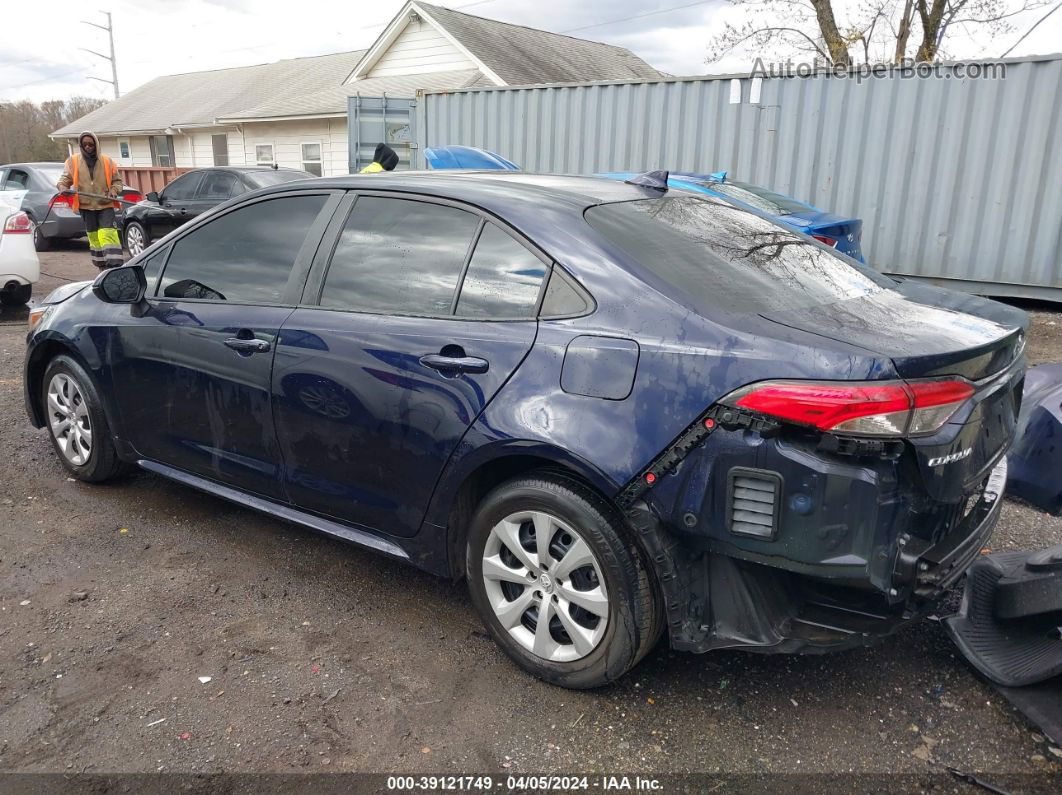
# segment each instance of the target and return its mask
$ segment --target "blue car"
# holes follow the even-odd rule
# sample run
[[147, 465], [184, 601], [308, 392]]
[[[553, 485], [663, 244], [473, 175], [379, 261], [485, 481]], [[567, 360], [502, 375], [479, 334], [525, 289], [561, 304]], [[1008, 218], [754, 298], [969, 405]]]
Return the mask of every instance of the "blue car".
[[665, 636], [673, 649], [806, 652], [864, 646], [932, 610], [978, 556], [997, 522], [1025, 366], [1025, 313], [978, 297], [889, 279], [740, 207], [691, 193], [597, 178], [492, 171], [356, 175], [287, 183], [240, 195], [168, 234], [121, 267], [58, 290], [32, 313], [24, 369], [25, 402], [32, 425], [45, 430], [65, 470], [80, 481], [103, 482], [136, 467], [467, 583], [473, 604], [493, 638], [518, 665], [548, 681], [571, 688], [596, 687], [621, 677]]

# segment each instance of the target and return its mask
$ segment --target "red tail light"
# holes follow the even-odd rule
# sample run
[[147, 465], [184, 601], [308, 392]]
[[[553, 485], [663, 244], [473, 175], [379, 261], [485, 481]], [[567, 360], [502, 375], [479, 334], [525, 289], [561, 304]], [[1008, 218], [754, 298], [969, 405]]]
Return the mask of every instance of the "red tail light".
[[974, 392], [973, 386], [962, 378], [929, 381], [843, 382], [771, 381], [754, 384], [732, 393], [721, 402], [820, 430], [870, 436], [895, 436], [925, 434], [937, 431]]
[[823, 235], [813, 234], [810, 236], [826, 245], [831, 247], [835, 247], [838, 241], [836, 239]]
[[72, 208], [73, 204], [73, 194], [56, 194], [50, 201], [50, 206], [53, 210], [58, 207], [64, 207]]
[[128, 202], [138, 203], [144, 200], [144, 195], [140, 192], [132, 189], [122, 190], [121, 198]]
[[18, 212], [8, 217], [4, 227], [4, 234], [31, 234], [33, 229], [32, 223], [25, 212]]

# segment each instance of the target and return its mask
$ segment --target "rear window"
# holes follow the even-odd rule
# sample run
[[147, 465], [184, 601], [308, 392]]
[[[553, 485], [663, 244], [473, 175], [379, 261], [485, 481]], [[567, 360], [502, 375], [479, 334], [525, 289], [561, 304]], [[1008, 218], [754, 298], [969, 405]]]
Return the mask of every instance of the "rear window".
[[265, 170], [261, 171], [245, 172], [244, 176], [248, 183], [257, 188], [267, 187], [300, 179], [306, 179], [314, 177], [314, 175], [303, 171], [289, 170]]
[[640, 200], [600, 205], [588, 209], [584, 215], [591, 226], [644, 267], [698, 305], [736, 312], [766, 312], [814, 306], [866, 295], [893, 285], [890, 280], [845, 258], [841, 258], [800, 235], [780, 227], [752, 213], [717, 200], [685, 197]]
[[702, 184], [710, 190], [716, 193], [745, 203], [765, 213], [775, 215], [788, 215], [807, 211], [812, 208], [806, 204], [784, 195], [773, 192], [761, 187], [737, 181], [718, 182], [689, 179], [678, 177], [695, 184]]

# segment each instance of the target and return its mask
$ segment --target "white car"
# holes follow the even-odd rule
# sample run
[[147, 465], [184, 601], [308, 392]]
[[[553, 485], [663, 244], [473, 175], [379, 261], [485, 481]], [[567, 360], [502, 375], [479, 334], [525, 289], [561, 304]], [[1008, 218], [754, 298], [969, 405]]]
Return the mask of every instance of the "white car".
[[40, 273], [39, 262], [33, 241], [33, 223], [21, 208], [25, 190], [0, 191], [0, 303], [4, 306], [20, 306], [28, 302], [31, 296], [33, 284], [38, 281]]

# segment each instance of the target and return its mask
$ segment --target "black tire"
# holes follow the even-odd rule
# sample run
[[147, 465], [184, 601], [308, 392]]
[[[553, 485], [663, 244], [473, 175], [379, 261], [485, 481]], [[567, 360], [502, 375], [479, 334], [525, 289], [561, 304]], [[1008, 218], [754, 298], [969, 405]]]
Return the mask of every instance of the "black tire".
[[[130, 221], [125, 226], [123, 233], [123, 243], [130, 256], [135, 256], [140, 253], [152, 243], [148, 229], [140, 223], [135, 221]], [[135, 251], [130, 246], [130, 234], [132, 233], [134, 237], [134, 244], [138, 247]], [[136, 243], [138, 239], [143, 242]]]
[[28, 302], [32, 295], [32, 285], [31, 284], [21, 285], [11, 290], [0, 292], [0, 305], [11, 307], [22, 306]]
[[44, 235], [39, 224], [34, 221], [33, 236], [33, 242], [35, 250], [39, 252], [49, 251], [52, 247], [53, 243], [52, 239]]
[[[550, 472], [542, 472], [520, 477], [496, 487], [478, 506], [470, 524], [466, 552], [466, 567], [473, 604], [492, 637], [518, 665], [543, 680], [566, 688], [584, 689], [602, 686], [620, 678], [658, 642], [663, 627], [661, 606], [645, 559], [632, 539], [617, 508], [577, 480]], [[552, 539], [561, 539], [566, 526], [587, 544], [595, 558], [594, 583], [598, 568], [607, 594], [607, 625], [593, 650], [569, 661], [555, 661], [536, 654], [513, 635], [521, 629], [506, 630], [495, 611], [483, 576], [484, 558], [495, 526], [512, 516], [531, 511], [546, 513], [563, 523]], [[562, 565], [553, 557], [542, 567], [547, 573], [551, 563], [557, 573]], [[520, 622], [536, 622], [537, 608], [535, 613], [525, 612]], [[540, 589], [537, 579], [528, 584], [504, 587]], [[546, 580], [546, 586], [560, 588], [562, 581], [556, 576], [553, 584]], [[566, 614], [569, 621], [576, 615], [573, 608]], [[575, 582], [574, 576], [568, 580], [569, 593]]]
[[[45, 371], [41, 391], [41, 402], [50, 439], [60, 461], [66, 470], [76, 479], [88, 482], [102, 482], [113, 478], [125, 472], [127, 467], [118, 457], [98, 389], [89, 373], [72, 356], [60, 355], [50, 361]], [[88, 420], [87, 427], [91, 433], [91, 445], [84, 461], [80, 463], [72, 461], [61, 445], [53, 428], [53, 420], [62, 417], [49, 406], [49, 388], [58, 376], [62, 376], [74, 383], [81, 397], [81, 401], [71, 401], [76, 405], [84, 404]]]

